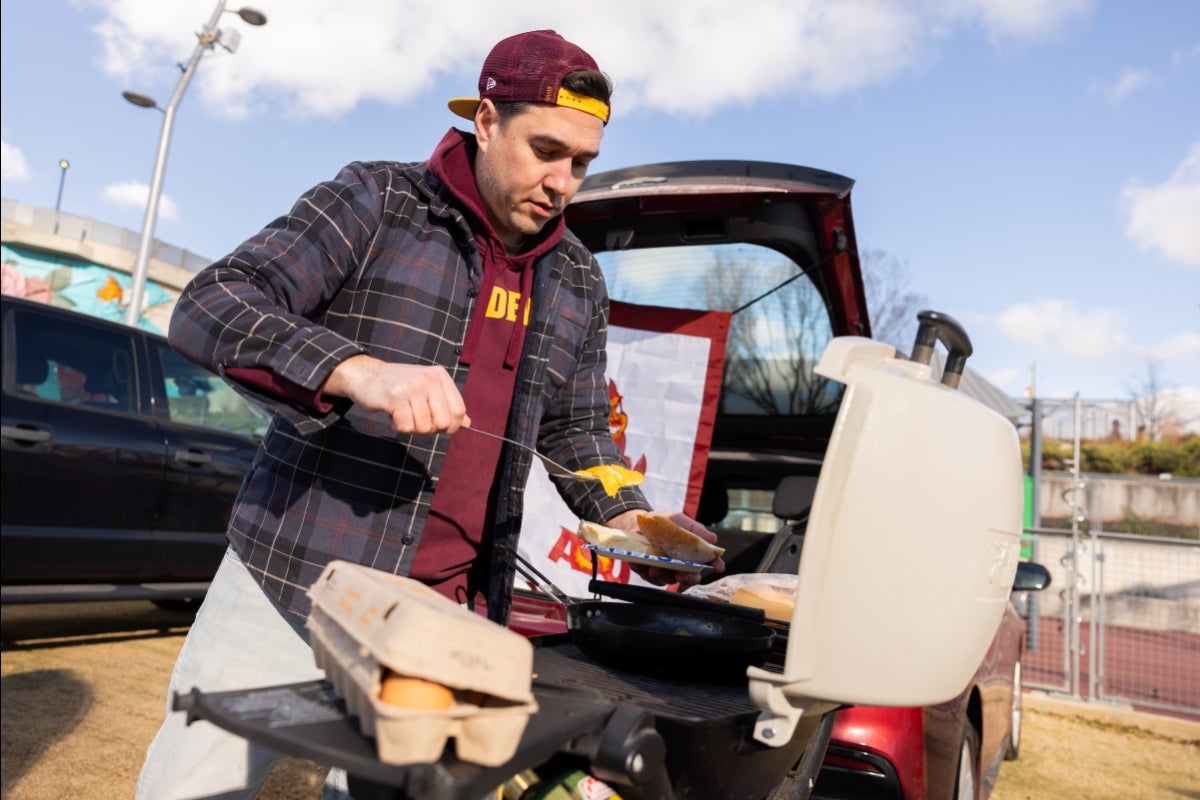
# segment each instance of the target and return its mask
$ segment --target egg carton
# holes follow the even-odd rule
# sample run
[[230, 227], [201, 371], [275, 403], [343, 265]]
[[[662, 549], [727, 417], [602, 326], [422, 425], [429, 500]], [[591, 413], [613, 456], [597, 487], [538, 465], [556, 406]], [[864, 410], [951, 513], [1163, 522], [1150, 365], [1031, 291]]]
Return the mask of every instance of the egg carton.
[[[396, 765], [436, 762], [452, 738], [458, 759], [486, 766], [498, 766], [513, 757], [529, 718], [538, 708], [532, 692], [533, 648], [527, 639], [460, 606], [418, 582], [338, 560], [330, 564], [310, 590], [313, 607], [307, 624], [316, 663], [359, 723], [361, 732], [375, 740], [380, 761]], [[449, 709], [433, 711], [404, 709], [378, 699], [386, 670], [443, 684], [454, 691], [455, 701]]]

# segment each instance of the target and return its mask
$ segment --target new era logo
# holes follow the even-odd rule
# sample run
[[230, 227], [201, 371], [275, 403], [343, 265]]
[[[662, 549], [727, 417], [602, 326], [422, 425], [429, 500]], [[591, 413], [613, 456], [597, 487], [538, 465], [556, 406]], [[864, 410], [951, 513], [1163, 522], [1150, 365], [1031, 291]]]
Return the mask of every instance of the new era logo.
[[498, 84], [494, 78], [489, 77], [486, 82], [485, 91], [488, 91], [494, 88]]

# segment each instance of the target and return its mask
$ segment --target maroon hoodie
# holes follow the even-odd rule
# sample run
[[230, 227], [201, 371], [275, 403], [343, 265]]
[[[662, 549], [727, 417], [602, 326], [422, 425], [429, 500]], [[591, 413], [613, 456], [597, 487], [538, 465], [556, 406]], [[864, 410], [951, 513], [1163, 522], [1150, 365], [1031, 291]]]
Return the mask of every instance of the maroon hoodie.
[[[535, 261], [556, 246], [566, 226], [561, 216], [551, 221], [537, 234], [528, 240], [520, 253], [510, 255], [488, 221], [475, 181], [473, 166], [477, 147], [474, 136], [452, 128], [438, 145], [429, 162], [429, 171], [442, 180], [471, 219], [483, 267], [481, 287], [466, 334], [460, 361], [469, 367], [463, 395], [472, 426], [495, 433], [505, 433], [529, 314]], [[435, 490], [419, 548], [409, 576], [426, 582], [451, 599], [464, 603], [485, 583], [486, 575], [473, 573], [477, 558], [490, 542], [503, 443], [488, 438], [459, 433], [452, 436]]]

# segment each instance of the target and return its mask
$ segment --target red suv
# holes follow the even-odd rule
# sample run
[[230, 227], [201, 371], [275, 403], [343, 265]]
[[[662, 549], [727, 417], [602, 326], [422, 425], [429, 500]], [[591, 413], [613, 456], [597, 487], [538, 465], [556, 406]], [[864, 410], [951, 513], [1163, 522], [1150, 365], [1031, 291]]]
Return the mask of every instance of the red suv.
[[[593, 251], [604, 270], [612, 299], [640, 305], [732, 311], [720, 397], [697, 518], [715, 530], [726, 549], [727, 572], [795, 572], [800, 559], [808, 510], [845, 387], [813, 372], [820, 355], [834, 337], [871, 335], [850, 204], [851, 180], [829, 172], [782, 164], [734, 161], [653, 164], [589, 176], [567, 212], [569, 228]], [[976, 675], [958, 698], [936, 706], [904, 709], [857, 706], [839, 711], [814, 798], [986, 798], [1002, 758], [1015, 758], [1019, 749], [1024, 622], [1010, 605]], [[534, 591], [519, 590], [512, 625], [528, 635], [563, 630], [563, 612]], [[1023, 564], [1016, 579], [1021, 588], [1036, 589], [1045, 584], [1045, 570]], [[871, 636], [872, 622], [862, 619], [862, 636]]]

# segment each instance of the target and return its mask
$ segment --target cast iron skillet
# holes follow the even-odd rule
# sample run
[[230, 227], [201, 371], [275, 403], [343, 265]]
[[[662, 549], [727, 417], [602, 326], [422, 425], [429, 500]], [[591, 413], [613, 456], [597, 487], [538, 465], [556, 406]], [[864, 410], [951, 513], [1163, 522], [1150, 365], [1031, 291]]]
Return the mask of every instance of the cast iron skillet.
[[600, 662], [631, 671], [665, 677], [708, 679], [735, 679], [743, 677], [749, 665], [761, 666], [769, 654], [775, 635], [772, 629], [763, 624], [720, 613], [669, 606], [591, 600], [576, 602], [567, 607], [567, 624], [574, 643], [585, 653]]
[[655, 599], [662, 602], [613, 602], [571, 599], [518, 555], [515, 564], [518, 570], [566, 608], [568, 630], [579, 649], [601, 663], [629, 671], [665, 677], [716, 680], [742, 679], [748, 666], [760, 666], [767, 660], [775, 638], [775, 631], [763, 622], [763, 611], [642, 587], [618, 586], [595, 580], [588, 585], [592, 591], [637, 600]]

